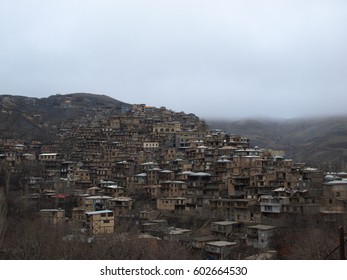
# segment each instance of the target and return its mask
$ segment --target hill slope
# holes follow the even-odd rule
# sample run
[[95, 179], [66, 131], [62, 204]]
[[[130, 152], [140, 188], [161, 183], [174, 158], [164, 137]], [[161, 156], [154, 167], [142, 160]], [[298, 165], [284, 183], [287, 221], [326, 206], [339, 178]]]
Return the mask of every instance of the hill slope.
[[75, 93], [64, 95], [54, 95], [47, 98], [35, 98], [20, 96], [0, 95], [0, 132], [1, 138], [20, 138], [28, 141], [35, 138], [42, 141], [46, 141], [54, 139], [56, 132], [55, 127], [66, 122], [78, 121], [83, 116], [95, 114], [95, 111], [106, 114], [106, 113], [121, 107], [130, 108], [131, 105], [104, 95], [100, 95], [84, 93]]

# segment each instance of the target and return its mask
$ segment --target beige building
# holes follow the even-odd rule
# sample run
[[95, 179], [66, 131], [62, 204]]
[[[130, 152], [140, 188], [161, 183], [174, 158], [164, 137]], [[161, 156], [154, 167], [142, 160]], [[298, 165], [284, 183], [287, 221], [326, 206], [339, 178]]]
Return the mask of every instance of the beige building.
[[167, 123], [163, 123], [155, 124], [153, 127], [153, 132], [157, 134], [164, 134], [180, 132], [181, 130], [181, 123], [177, 122], [169, 122]]
[[145, 141], [147, 142], [143, 142], [143, 149], [158, 149], [159, 147], [159, 142], [153, 142]]
[[91, 181], [91, 175], [89, 170], [82, 169], [78, 169], [73, 172], [73, 179], [76, 181], [80, 181], [87, 182]]
[[101, 210], [103, 211], [98, 211], [86, 212], [85, 215], [86, 215], [85, 226], [89, 229], [90, 233], [94, 235], [103, 234], [110, 234], [114, 232], [114, 227], [115, 225], [114, 220], [114, 216], [113, 211], [109, 210]]
[[160, 210], [171, 211], [180, 210], [178, 209], [184, 210], [185, 206], [185, 203], [186, 199], [182, 197], [167, 197], [165, 198], [161, 198], [157, 199], [157, 209]]
[[143, 188], [145, 196], [149, 199], [157, 199], [159, 197], [160, 193], [160, 185], [147, 185]]
[[82, 227], [85, 220], [85, 213], [84, 208], [80, 208], [76, 207], [72, 209], [72, 221], [74, 224]]
[[110, 185], [102, 188], [104, 195], [114, 197], [120, 197], [124, 195], [125, 193], [125, 188], [117, 185]]
[[185, 197], [187, 193], [187, 184], [183, 181], [163, 181], [165, 182], [161, 182], [160, 188], [160, 192], [163, 197]]
[[82, 203], [83, 203], [82, 206], [87, 211], [95, 211], [105, 209], [109, 208], [108, 207], [108, 201], [113, 198], [109, 196], [103, 196], [97, 195], [95, 196], [88, 196], [83, 198]]
[[45, 222], [44, 223], [56, 225], [65, 221], [65, 210], [61, 209], [41, 209], [40, 212], [41, 219]]
[[39, 155], [39, 160], [42, 161], [56, 161], [58, 158], [58, 153], [43, 153]]
[[109, 208], [113, 210], [115, 216], [126, 216], [130, 215], [130, 210], [131, 212], [134, 201], [132, 198], [128, 197], [116, 197], [118, 198], [114, 198], [109, 201]]

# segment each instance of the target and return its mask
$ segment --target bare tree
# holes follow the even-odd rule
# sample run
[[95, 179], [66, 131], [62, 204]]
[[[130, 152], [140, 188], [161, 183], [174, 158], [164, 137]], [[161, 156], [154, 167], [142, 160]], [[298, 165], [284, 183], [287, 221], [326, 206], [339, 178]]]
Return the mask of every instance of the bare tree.
[[6, 232], [7, 224], [7, 196], [9, 189], [10, 176], [11, 172], [9, 166], [5, 162], [1, 162], [0, 165], [0, 248], [1, 248], [3, 244], [3, 240]]
[[0, 187], [0, 249], [2, 246], [3, 240], [6, 230], [6, 226], [7, 226], [6, 222], [7, 210], [6, 195], [3, 187]]
[[[338, 232], [336, 228], [329, 228], [321, 226], [317, 227], [310, 226], [305, 228], [294, 228], [279, 230], [273, 240], [273, 246], [278, 252], [278, 257], [281, 259], [312, 260], [322, 260], [326, 258], [338, 244]], [[331, 254], [329, 258], [332, 259], [338, 259], [338, 251], [335, 254]]]

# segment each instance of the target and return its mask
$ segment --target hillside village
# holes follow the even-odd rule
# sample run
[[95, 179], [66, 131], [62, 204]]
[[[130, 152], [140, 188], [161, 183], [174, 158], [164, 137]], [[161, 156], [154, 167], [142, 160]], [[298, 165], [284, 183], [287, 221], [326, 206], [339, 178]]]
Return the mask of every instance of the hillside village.
[[[147, 240], [150, 248], [161, 242], [173, 242], [185, 247], [200, 259], [272, 258], [285, 257], [285, 253], [278, 251], [279, 233], [289, 229], [312, 227], [336, 229], [344, 225], [346, 214], [347, 188], [347, 173], [326, 172], [286, 158], [285, 151], [273, 150], [263, 147], [251, 147], [251, 139], [238, 135], [228, 134], [221, 130], [208, 128], [204, 121], [193, 114], [179, 113], [168, 109], [137, 104], [132, 106], [122, 106], [99, 109], [95, 108], [95, 112], [80, 119], [53, 124], [41, 122], [43, 127], [55, 133], [55, 139], [48, 141], [40, 141], [36, 139], [0, 138], [0, 161], [3, 178], [0, 183], [6, 187], [8, 193], [12, 190], [42, 223], [55, 227], [64, 224], [72, 225], [85, 241], [97, 243], [99, 239], [112, 238], [116, 236], [133, 240]], [[75, 107], [68, 96], [57, 106]], [[118, 232], [123, 224], [131, 225], [131, 231]], [[11, 114], [11, 108], [2, 105], [2, 114]], [[65, 237], [74, 238], [76, 231], [71, 231]], [[26, 118], [39, 119], [43, 116], [36, 114]]]

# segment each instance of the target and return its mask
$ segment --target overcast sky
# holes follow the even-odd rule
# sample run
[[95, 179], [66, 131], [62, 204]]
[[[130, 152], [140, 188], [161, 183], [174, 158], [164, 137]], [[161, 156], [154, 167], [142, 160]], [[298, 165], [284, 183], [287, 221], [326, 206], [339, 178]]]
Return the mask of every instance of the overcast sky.
[[0, 0], [0, 94], [7, 94], [44, 97], [59, 93], [85, 92], [108, 95], [122, 101], [133, 104], [140, 103], [192, 113], [204, 118], [239, 118], [259, 116], [265, 117], [291, 118], [304, 116], [341, 114], [346, 112], [347, 98], [347, 0], [209, 0], [58, 0], [54, 1], [40, 0]]

